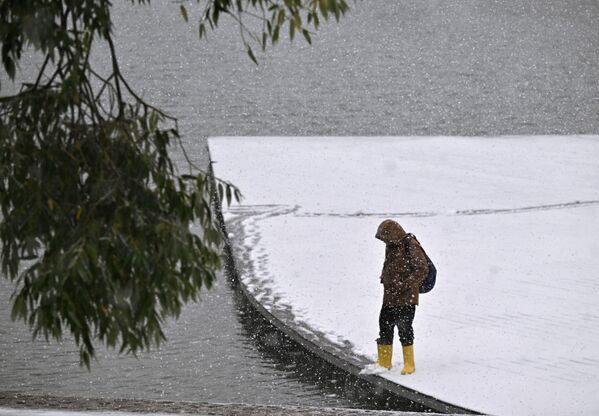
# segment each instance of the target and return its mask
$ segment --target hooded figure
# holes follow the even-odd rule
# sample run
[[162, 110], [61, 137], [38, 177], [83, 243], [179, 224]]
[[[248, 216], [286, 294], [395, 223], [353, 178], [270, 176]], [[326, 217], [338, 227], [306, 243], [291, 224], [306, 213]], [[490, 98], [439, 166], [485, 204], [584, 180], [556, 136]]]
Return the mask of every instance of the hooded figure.
[[385, 220], [379, 226], [375, 237], [386, 244], [385, 260], [380, 278], [384, 288], [383, 303], [379, 319], [380, 336], [377, 340], [378, 348], [378, 357], [377, 364], [390, 370], [392, 357], [394, 329], [397, 325], [399, 338], [402, 345], [404, 360], [404, 367], [401, 374], [412, 374], [415, 370], [413, 348], [413, 341], [414, 337], [412, 324], [419, 299], [419, 289], [428, 272], [426, 257], [417, 239], [411, 234], [407, 234], [399, 224], [392, 220]]
[[385, 220], [379, 226], [375, 237], [386, 244], [385, 259], [381, 276], [381, 282], [384, 286], [383, 306], [394, 307], [405, 305], [418, 305], [419, 297], [419, 289], [427, 274], [428, 270], [426, 258], [420, 244], [413, 235], [407, 234], [399, 224], [392, 220]]

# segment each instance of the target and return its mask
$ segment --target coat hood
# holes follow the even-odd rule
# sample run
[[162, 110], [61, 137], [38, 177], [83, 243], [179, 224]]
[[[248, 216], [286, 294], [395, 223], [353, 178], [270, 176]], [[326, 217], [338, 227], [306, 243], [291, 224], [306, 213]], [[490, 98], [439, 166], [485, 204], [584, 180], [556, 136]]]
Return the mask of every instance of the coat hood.
[[395, 221], [388, 219], [380, 224], [377, 231], [375, 237], [380, 240], [388, 244], [398, 244], [407, 234], [401, 226]]

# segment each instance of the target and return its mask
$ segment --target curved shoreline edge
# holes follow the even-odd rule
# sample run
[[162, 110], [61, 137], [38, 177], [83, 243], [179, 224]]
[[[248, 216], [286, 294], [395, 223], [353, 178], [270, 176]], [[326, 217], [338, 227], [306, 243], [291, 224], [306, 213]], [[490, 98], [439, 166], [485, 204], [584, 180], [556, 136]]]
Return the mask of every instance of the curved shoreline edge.
[[[234, 253], [232, 242], [229, 238], [223, 214], [221, 202], [217, 198], [213, 201], [216, 207], [216, 214], [224, 237], [225, 245], [224, 249], [226, 261], [225, 266], [230, 276], [238, 285], [241, 291], [253, 308], [263, 316], [269, 323], [306, 350], [328, 363], [358, 379], [367, 383], [375, 390], [382, 390], [402, 400], [408, 400], [429, 409], [433, 412], [448, 414], [482, 414], [476, 411], [446, 402], [398, 384], [376, 375], [359, 374], [362, 369], [357, 358], [353, 357], [330, 345], [324, 345], [325, 343], [316, 343], [302, 336], [290, 323], [282, 321], [265, 308], [250, 292], [240, 278], [238, 261]], [[212, 168], [212, 159], [209, 148], [208, 153], [210, 161], [209, 174], [214, 181], [214, 172]]]

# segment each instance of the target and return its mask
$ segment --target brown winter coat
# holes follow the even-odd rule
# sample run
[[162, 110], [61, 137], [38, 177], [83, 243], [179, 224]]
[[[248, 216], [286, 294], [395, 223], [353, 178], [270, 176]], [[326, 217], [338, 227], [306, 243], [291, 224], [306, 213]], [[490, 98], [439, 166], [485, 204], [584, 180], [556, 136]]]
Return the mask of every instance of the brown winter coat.
[[408, 235], [398, 223], [392, 220], [385, 220], [380, 224], [375, 237], [386, 243], [385, 261], [381, 275], [381, 281], [384, 286], [383, 306], [394, 307], [404, 305], [417, 305], [419, 300], [419, 288], [428, 273], [428, 268], [426, 258], [420, 244], [412, 235]]

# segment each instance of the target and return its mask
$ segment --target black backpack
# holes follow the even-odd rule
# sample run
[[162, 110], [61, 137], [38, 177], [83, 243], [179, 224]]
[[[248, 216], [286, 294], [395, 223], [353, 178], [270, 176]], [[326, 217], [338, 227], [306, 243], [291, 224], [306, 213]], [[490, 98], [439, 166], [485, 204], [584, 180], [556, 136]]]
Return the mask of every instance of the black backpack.
[[[437, 272], [436, 268], [431, 260], [422, 246], [413, 234], [407, 234], [412, 238], [413, 238], [417, 241], [425, 256], [427, 263], [428, 268], [428, 272], [426, 277], [420, 286], [419, 293], [427, 293], [431, 291], [434, 287], [436, 282], [436, 276]], [[407, 246], [409, 252], [409, 242]]]

